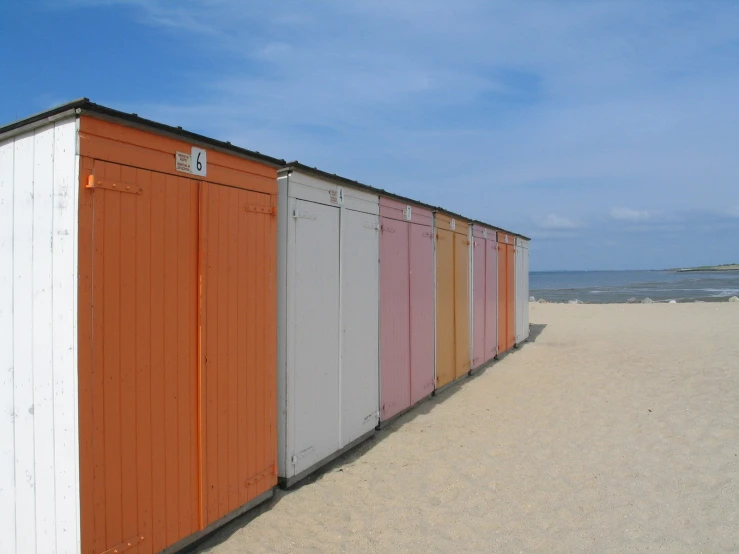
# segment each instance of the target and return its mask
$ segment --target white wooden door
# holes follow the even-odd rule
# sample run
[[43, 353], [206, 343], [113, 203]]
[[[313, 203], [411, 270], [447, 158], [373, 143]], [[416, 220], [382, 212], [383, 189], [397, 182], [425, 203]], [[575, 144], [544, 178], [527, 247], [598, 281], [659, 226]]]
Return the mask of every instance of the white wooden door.
[[524, 270], [523, 265], [524, 261], [524, 249], [517, 239], [515, 253], [515, 316], [516, 344], [522, 342], [524, 335], [524, 296]]
[[378, 290], [379, 286], [379, 216], [345, 209], [342, 215], [342, 254], [341, 267], [342, 305], [341, 322], [342, 326], [341, 359], [341, 428], [342, 447], [370, 431], [377, 425], [379, 412], [379, 391], [378, 328], [379, 306]]
[[292, 358], [287, 361], [291, 365], [293, 406], [288, 406], [288, 424], [293, 427], [292, 455], [288, 451], [287, 470], [288, 476], [295, 476], [340, 448], [339, 405], [340, 378], [339, 369], [339, 208], [296, 199], [294, 206], [294, 260], [289, 261], [293, 279], [289, 288], [293, 294], [292, 345]]
[[523, 340], [528, 339], [530, 327], [529, 320], [529, 298], [530, 294], [529, 283], [529, 257], [530, 253], [528, 248], [523, 248], [523, 298]]

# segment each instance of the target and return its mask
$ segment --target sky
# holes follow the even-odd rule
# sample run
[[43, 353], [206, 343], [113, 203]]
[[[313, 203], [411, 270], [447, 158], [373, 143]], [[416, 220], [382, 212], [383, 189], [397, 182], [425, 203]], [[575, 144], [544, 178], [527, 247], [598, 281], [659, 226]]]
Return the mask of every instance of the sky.
[[553, 1], [437, 0], [275, 0], [268, 2], [229, 0], [4, 0], [0, 39], [0, 123], [7, 123], [79, 97], [285, 159], [295, 160], [531, 236], [531, 270], [652, 269], [739, 262], [739, 1], [567, 0]]

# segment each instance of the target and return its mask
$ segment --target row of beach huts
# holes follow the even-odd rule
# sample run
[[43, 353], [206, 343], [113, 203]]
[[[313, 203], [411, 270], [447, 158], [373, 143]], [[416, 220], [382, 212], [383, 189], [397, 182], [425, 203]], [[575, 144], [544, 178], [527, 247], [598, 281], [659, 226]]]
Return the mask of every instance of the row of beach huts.
[[476, 371], [528, 338], [528, 238], [314, 168], [281, 160], [92, 103], [84, 98], [0, 128], [0, 553], [148, 554], [175, 551], [272, 496], [275, 486], [289, 487], [431, 395]]

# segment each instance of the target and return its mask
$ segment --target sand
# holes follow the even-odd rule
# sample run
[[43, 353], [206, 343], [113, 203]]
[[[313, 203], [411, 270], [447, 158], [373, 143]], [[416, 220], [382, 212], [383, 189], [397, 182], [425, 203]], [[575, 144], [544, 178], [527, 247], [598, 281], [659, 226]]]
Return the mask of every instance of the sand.
[[218, 553], [329, 552], [739, 552], [739, 304], [582, 305], [531, 305], [532, 342], [429, 401], [330, 466], [326, 471], [293, 492], [279, 492], [273, 501], [234, 522], [209, 539], [198, 551]]

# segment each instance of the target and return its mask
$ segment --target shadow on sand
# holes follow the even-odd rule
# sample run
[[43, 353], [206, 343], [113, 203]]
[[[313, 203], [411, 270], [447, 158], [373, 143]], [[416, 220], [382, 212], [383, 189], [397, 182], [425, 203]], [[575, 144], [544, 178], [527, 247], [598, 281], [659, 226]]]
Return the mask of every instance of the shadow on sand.
[[530, 343], [536, 342], [537, 338], [539, 337], [546, 327], [546, 324], [530, 324], [530, 332], [529, 337], [527, 342], [532, 342]]
[[[368, 439], [303, 479], [288, 490], [276, 489], [273, 497], [269, 500], [241, 515], [185, 548], [181, 552], [191, 554], [205, 554], [220, 545], [259, 516], [272, 509], [284, 498], [304, 487], [321, 480], [325, 475], [338, 471], [343, 471], [344, 466], [350, 465], [405, 425], [420, 417], [428, 414], [462, 388], [488, 371], [515, 349], [512, 349], [497, 359], [493, 359], [476, 370], [466, 378], [462, 378], [440, 392], [427, 398], [409, 411], [392, 421], [385, 427], [377, 431]], [[547, 324], [531, 324], [528, 340], [516, 349], [521, 349], [528, 343], [534, 343], [545, 329]]]

